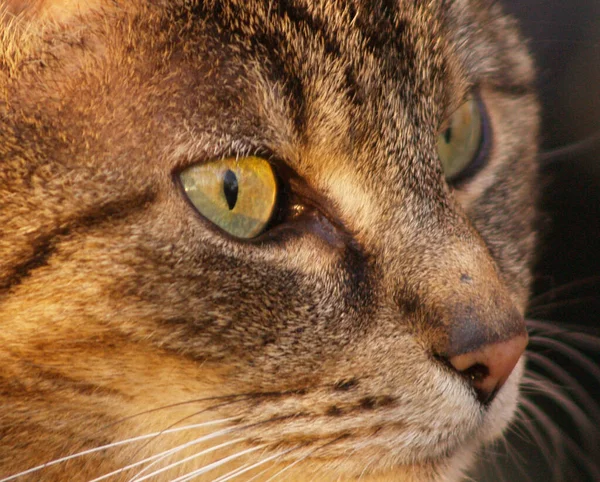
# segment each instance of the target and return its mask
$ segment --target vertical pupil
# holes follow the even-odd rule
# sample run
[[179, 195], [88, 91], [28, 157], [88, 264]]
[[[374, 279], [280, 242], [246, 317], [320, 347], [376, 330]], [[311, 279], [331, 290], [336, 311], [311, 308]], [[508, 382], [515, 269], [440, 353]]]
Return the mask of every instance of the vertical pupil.
[[224, 176], [223, 185], [224, 195], [230, 210], [234, 208], [236, 204], [238, 196], [238, 183], [237, 178], [234, 172], [228, 169]]
[[452, 128], [448, 128], [444, 133], [444, 138], [447, 144], [449, 144], [452, 138]]

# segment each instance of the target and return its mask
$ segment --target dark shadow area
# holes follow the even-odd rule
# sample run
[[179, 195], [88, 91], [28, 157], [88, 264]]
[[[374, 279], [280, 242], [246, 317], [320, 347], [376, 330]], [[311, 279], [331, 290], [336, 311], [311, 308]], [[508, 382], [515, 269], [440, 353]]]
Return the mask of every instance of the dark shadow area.
[[[532, 337], [533, 354], [528, 365], [537, 373], [552, 380], [576, 405], [565, 402], [552, 402], [547, 394], [528, 396], [537, 408], [541, 408], [546, 419], [543, 423], [529, 411], [523, 412], [535, 436], [526, 433], [522, 424], [508, 435], [508, 450], [503, 443], [490, 451], [499, 454], [498, 470], [484, 461], [485, 481], [514, 481], [549, 482], [553, 480], [597, 482], [600, 478], [600, 419], [597, 414], [600, 401], [600, 344], [589, 335], [600, 337], [600, 0], [503, 0], [506, 8], [518, 18], [538, 67], [538, 84], [543, 111], [542, 152], [543, 195], [541, 203], [544, 214], [533, 296], [529, 318], [551, 322], [567, 331], [549, 334], [548, 339]], [[588, 335], [570, 335], [573, 329]]]

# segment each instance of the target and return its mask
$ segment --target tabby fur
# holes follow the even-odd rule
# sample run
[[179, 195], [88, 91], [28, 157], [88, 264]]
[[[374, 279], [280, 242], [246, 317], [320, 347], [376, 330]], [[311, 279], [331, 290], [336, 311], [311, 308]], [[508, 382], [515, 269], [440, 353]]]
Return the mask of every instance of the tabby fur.
[[[73, 454], [152, 432], [166, 433], [53, 464], [18, 480], [69, 481], [89, 480], [219, 430], [231, 430], [163, 460], [164, 465], [225, 442], [230, 444], [156, 476], [167, 481], [245, 450], [251, 451], [202, 475], [207, 480], [271, 457], [270, 461], [238, 477], [244, 481], [266, 468], [262, 481], [282, 470], [286, 480], [457, 481], [471, 464], [479, 447], [503, 434], [515, 411], [522, 362], [489, 407], [478, 404], [469, 385], [436, 356], [450, 352], [461, 330], [477, 330], [494, 341], [519, 331], [529, 294], [535, 238], [536, 163], [538, 115], [532, 63], [512, 19], [503, 14], [499, 4], [482, 0], [356, 0], [5, 1], [0, 37], [0, 478]], [[234, 240], [195, 212], [176, 183], [176, 173], [193, 163], [248, 154], [265, 156], [283, 169], [288, 183], [290, 212], [284, 222], [251, 241]], [[435, 143], [445, 120], [473, 91], [482, 98], [494, 133], [488, 163], [475, 177], [454, 187], [445, 182]], [[128, 480], [144, 467], [140, 465], [109, 480]], [[208, 424], [175, 432], [173, 427]]]

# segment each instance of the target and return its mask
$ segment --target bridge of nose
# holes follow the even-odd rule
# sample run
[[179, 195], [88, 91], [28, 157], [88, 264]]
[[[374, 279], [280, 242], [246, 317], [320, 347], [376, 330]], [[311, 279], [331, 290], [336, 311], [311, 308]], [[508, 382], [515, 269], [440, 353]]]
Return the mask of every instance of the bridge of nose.
[[460, 236], [431, 232], [411, 246], [404, 243], [395, 247], [392, 240], [385, 241], [386, 261], [383, 267], [388, 286], [396, 286], [392, 299], [399, 312], [399, 320], [406, 318], [415, 328], [415, 335], [430, 348], [434, 354], [448, 358], [478, 350], [483, 346], [507, 340], [526, 333], [523, 316], [515, 304], [507, 287], [501, 279], [498, 269], [482, 239], [466, 222], [458, 222], [455, 232], [460, 232]]
[[[406, 163], [412, 166], [413, 172], [406, 169], [379, 178], [374, 186], [367, 174], [357, 171], [350, 162], [342, 162], [334, 173], [323, 177], [325, 183], [323, 189], [336, 203], [337, 214], [357, 236], [357, 241], [377, 260], [379, 274], [383, 276], [382, 285], [392, 293], [388, 300], [392, 309], [398, 311], [401, 321], [403, 308], [417, 309], [420, 313], [411, 320], [420, 324], [415, 331], [435, 353], [450, 357], [473, 350], [484, 344], [505, 340], [518, 333], [525, 333], [524, 322], [499, 274], [498, 268], [482, 238], [472, 225], [441, 176], [433, 169], [434, 159], [409, 162], [407, 157]], [[418, 182], [418, 177], [428, 180]]]

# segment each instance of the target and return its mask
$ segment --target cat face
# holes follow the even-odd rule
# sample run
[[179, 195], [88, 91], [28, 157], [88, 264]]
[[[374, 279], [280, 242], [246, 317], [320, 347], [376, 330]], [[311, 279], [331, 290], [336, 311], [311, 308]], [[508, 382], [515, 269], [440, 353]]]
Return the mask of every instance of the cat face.
[[[422, 2], [233, 2], [134, 2], [67, 9], [57, 24], [46, 23], [57, 5], [47, 1], [18, 24], [4, 27], [11, 41], [2, 53], [0, 216], [2, 227], [0, 276], [3, 404], [0, 413], [11, 433], [9, 444], [0, 449], [1, 475], [10, 475], [72, 453], [155, 432], [154, 436], [43, 468], [44, 480], [98, 477], [157, 454], [167, 455], [144, 474], [184, 461], [155, 475], [168, 480], [187, 473], [213, 480], [220, 474], [270, 477], [282, 470], [293, 480], [457, 480], [480, 445], [501, 435], [515, 408], [521, 363], [503, 370], [502, 382], [483, 387], [475, 378], [490, 379], [502, 350], [477, 363], [483, 374], [458, 368], [456, 359], [524, 338], [523, 314], [528, 294], [533, 236], [537, 107], [532, 88], [532, 67], [513, 26], [497, 6], [478, 1]], [[250, 239], [232, 233], [199, 211], [181, 179], [190, 168], [228, 162], [234, 167], [248, 158], [259, 158], [273, 173], [275, 208]], [[470, 99], [481, 114], [480, 160], [455, 181], [446, 179], [437, 142], [451, 118]], [[145, 467], [142, 463], [117, 475], [126, 480]], [[262, 187], [248, 194], [251, 199], [265, 195]], [[241, 182], [234, 195], [246, 195]]]

